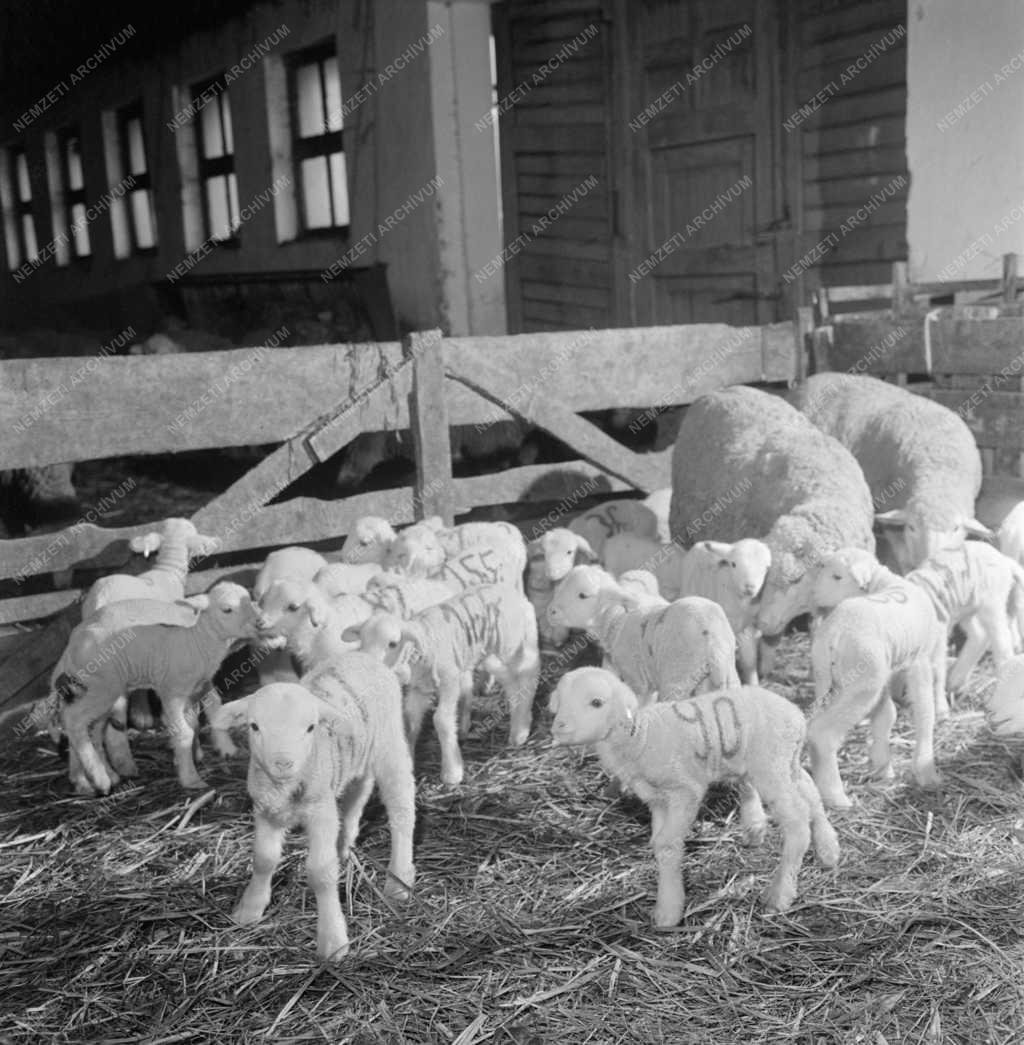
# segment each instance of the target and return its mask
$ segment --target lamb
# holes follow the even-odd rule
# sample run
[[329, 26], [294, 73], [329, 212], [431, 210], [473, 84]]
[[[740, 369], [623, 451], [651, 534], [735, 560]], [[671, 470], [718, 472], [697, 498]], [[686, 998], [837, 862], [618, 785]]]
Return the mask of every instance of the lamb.
[[1024, 733], [1024, 654], [1018, 654], [1003, 663], [998, 670], [996, 686], [985, 699], [985, 710], [989, 727], [994, 734], [1001, 737], [1018, 736]]
[[[870, 756], [873, 772], [882, 779], [893, 778], [889, 736], [897, 711], [887, 687], [892, 677], [902, 681], [913, 710], [915, 729], [914, 772], [920, 786], [932, 789], [941, 785], [934, 761], [933, 733], [937, 702], [944, 699], [946, 631], [927, 593], [910, 578], [901, 578], [877, 562], [872, 566], [862, 561], [862, 549], [843, 550], [823, 562], [815, 590], [822, 603], [836, 603], [816, 626], [811, 643], [811, 659], [816, 695], [815, 710], [806, 732], [813, 776], [825, 805], [843, 809], [852, 807], [839, 774], [837, 755], [848, 731], [867, 715], [870, 719], [873, 737]], [[836, 589], [844, 583], [852, 563], [865, 593], [846, 598]]]
[[289, 546], [270, 553], [267, 557], [256, 576], [252, 590], [253, 598], [259, 601], [275, 581], [287, 579], [298, 581], [312, 581], [322, 569], [328, 566], [327, 560], [316, 551], [302, 546]]
[[601, 556], [604, 543], [611, 535], [626, 532], [642, 537], [656, 538], [658, 533], [658, 518], [654, 510], [642, 501], [629, 499], [615, 499], [583, 512], [570, 523], [569, 529], [585, 539], [595, 554]]
[[[996, 535], [996, 543], [999, 550], [1020, 565], [1024, 567], [1024, 501], [1021, 501], [1012, 508], [1002, 521]], [[1014, 636], [1015, 649], [1020, 650], [1024, 644], [1024, 632], [1018, 627]]]
[[[256, 638], [261, 619], [247, 591], [236, 583], [220, 582], [203, 598], [193, 598], [193, 604], [160, 604], [154, 613], [186, 613], [186, 618], [166, 623], [131, 624], [132, 617], [120, 609], [121, 603], [113, 603], [75, 627], [51, 677], [51, 690], [58, 700], [62, 725], [69, 741], [70, 776], [79, 794], [108, 793], [114, 781], [90, 735], [90, 727], [105, 721], [118, 698], [131, 688], [152, 687], [161, 696], [180, 783], [187, 789], [205, 787], [192, 759], [198, 696], [212, 688], [211, 677], [232, 647], [242, 640]], [[126, 745], [126, 758], [111, 767], [121, 776], [137, 776], [137, 768]], [[131, 604], [137, 611], [142, 600]]]
[[636, 694], [624, 683], [600, 668], [584, 667], [565, 674], [550, 697], [555, 745], [593, 745], [604, 770], [651, 807], [652, 843], [658, 868], [658, 889], [653, 921], [659, 927], [672, 927], [681, 920], [686, 902], [681, 870], [685, 839], [710, 784], [738, 776], [749, 792], [757, 791], [768, 803], [783, 833], [782, 857], [761, 899], [769, 910], [786, 911], [796, 898], [799, 867], [812, 839], [820, 864], [831, 869], [839, 862], [840, 844], [813, 783], [799, 762], [806, 729], [802, 713], [786, 699], [767, 690], [751, 687], [721, 689], [689, 699], [640, 707]]
[[651, 538], [639, 537], [633, 534], [621, 533], [611, 536], [606, 540], [600, 558], [603, 566], [614, 578], [630, 570], [642, 569], [649, 571], [656, 577], [660, 593], [670, 601], [689, 593], [681, 589], [681, 574], [687, 550], [672, 542], [663, 543]]
[[535, 610], [541, 639], [555, 646], [561, 646], [568, 640], [569, 629], [554, 626], [547, 620], [546, 611], [558, 582], [576, 565], [597, 562], [597, 557], [584, 537], [566, 528], [559, 527], [547, 531], [527, 544], [527, 555], [526, 592]]
[[780, 635], [793, 618], [813, 610], [813, 585], [817, 567], [833, 550], [854, 545], [874, 552], [872, 497], [859, 466], [848, 450], [821, 431], [779, 397], [744, 386], [732, 386], [700, 397], [687, 409], [673, 453], [673, 498], [670, 519], [673, 538], [687, 548], [702, 538], [728, 542], [756, 536], [769, 547], [771, 559], [755, 620], [765, 637]]
[[408, 689], [406, 712], [410, 744], [414, 750], [426, 711], [437, 696], [433, 719], [441, 748], [441, 781], [454, 786], [463, 780], [464, 770], [456, 727], [456, 713], [460, 704], [472, 698], [467, 689], [474, 668], [481, 667], [499, 680], [510, 707], [509, 744], [521, 747], [530, 734], [533, 701], [540, 673], [537, 626], [533, 609], [526, 597], [505, 585], [483, 585], [461, 593], [404, 621], [393, 615], [376, 615], [361, 630], [362, 649], [391, 666]]
[[735, 663], [736, 641], [722, 607], [702, 597], [687, 597], [660, 607], [644, 608], [605, 571], [595, 566], [574, 567], [557, 589], [548, 610], [549, 619], [556, 625], [585, 629], [600, 643], [613, 667], [645, 703], [650, 701], [656, 691], [660, 700], [681, 699], [706, 690], [738, 685]]
[[341, 554], [342, 562], [354, 564], [373, 562], [384, 564], [389, 550], [397, 535], [390, 523], [385, 518], [374, 516], [366, 516], [357, 520], [350, 534], [346, 537]]
[[847, 448], [859, 462], [877, 507], [876, 522], [894, 528], [889, 537], [900, 572], [905, 573], [939, 551], [959, 547], [967, 535], [992, 537], [991, 532], [974, 518], [976, 500], [982, 483], [982, 462], [973, 435], [963, 419], [945, 406], [873, 377], [829, 372], [812, 376], [794, 395], [794, 403], [813, 424]]
[[671, 502], [672, 490], [670, 486], [655, 491], [645, 498], [642, 503], [654, 513], [657, 520], [657, 531], [655, 535], [662, 542], [670, 541], [669, 517]]
[[625, 591], [632, 596], [641, 608], [667, 606], [669, 601], [660, 594], [657, 578], [650, 571], [642, 569], [624, 571], [617, 579], [619, 586]]
[[357, 837], [362, 811], [375, 785], [379, 788], [388, 816], [392, 844], [384, 896], [405, 899], [414, 883], [413, 843], [415, 791], [411, 756], [403, 734], [400, 688], [393, 674], [370, 656], [350, 652], [302, 677], [301, 683], [276, 683], [224, 706], [216, 716], [218, 728], [247, 724], [250, 749], [248, 791], [254, 806], [253, 873], [231, 917], [239, 925], [253, 924], [263, 916], [270, 901], [272, 876], [281, 858], [285, 831], [292, 826], [304, 826], [308, 840], [306, 871], [317, 902], [317, 956], [335, 961], [349, 952], [349, 937], [338, 893], [339, 863], [346, 861]]
[[383, 573], [383, 565], [378, 563], [369, 563], [355, 564], [335, 562], [326, 564], [313, 576], [313, 582], [329, 599], [338, 596], [364, 593], [372, 580]]

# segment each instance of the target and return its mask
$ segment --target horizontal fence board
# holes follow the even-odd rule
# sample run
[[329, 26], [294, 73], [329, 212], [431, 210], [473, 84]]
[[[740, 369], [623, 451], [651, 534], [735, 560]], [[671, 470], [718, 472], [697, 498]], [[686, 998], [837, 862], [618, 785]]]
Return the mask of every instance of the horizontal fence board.
[[983, 387], [974, 391], [964, 390], [932, 389], [930, 398], [960, 414], [973, 433], [979, 447], [1024, 450], [1024, 393], [1008, 391], [989, 391]]
[[996, 374], [1005, 373], [1019, 376], [1024, 370], [1024, 320], [1020, 317], [1007, 317], [988, 320], [966, 320], [947, 317], [933, 324], [932, 345], [937, 370], [946, 372]]
[[887, 312], [859, 314], [855, 320], [849, 312], [833, 325], [833, 344], [829, 351], [829, 366], [831, 370], [884, 375], [896, 372], [926, 372], [922, 320], [897, 319]]

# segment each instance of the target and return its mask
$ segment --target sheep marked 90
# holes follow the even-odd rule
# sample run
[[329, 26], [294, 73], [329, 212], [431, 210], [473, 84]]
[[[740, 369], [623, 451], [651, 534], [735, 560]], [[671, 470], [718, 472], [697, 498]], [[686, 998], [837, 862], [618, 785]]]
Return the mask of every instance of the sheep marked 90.
[[814, 784], [799, 764], [806, 726], [801, 711], [787, 700], [767, 690], [747, 687], [718, 690], [688, 699], [640, 707], [635, 692], [604, 669], [586, 667], [567, 672], [552, 692], [549, 703], [553, 715], [552, 736], [556, 745], [592, 745], [606, 771], [651, 808], [652, 842], [658, 867], [658, 887], [653, 923], [668, 928], [681, 920], [686, 900], [681, 871], [685, 840], [709, 786], [720, 780], [739, 779], [766, 800], [783, 833], [782, 856], [771, 881], [761, 896], [769, 910], [785, 911], [796, 897], [799, 867], [812, 840], [821, 864], [833, 868], [839, 860], [839, 843]]
[[700, 397], [687, 410], [672, 454], [673, 496], [670, 522], [674, 540], [688, 548], [703, 538], [730, 542], [754, 536], [766, 543], [772, 555], [757, 613], [757, 626], [765, 636], [779, 635], [795, 617], [813, 610], [812, 590], [818, 564], [839, 547], [855, 546], [874, 551], [873, 508], [869, 489], [857, 461], [844, 446], [819, 430], [783, 399], [746, 386], [733, 386]]

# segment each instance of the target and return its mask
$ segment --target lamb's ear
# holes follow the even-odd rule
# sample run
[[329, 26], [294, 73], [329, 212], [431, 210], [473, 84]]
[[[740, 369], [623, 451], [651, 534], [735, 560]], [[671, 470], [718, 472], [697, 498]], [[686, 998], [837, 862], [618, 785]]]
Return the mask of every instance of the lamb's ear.
[[132, 537], [129, 544], [131, 550], [146, 557], [158, 551], [162, 542], [162, 535], [157, 532], [151, 532], [144, 535]]
[[988, 540], [994, 541], [995, 533], [976, 519], [972, 518], [965, 521], [964, 525], [967, 534]]
[[726, 563], [732, 551], [732, 545], [725, 542], [707, 540], [700, 543], [702, 547], [711, 555], [719, 559], [721, 565]]
[[576, 533], [576, 549], [577, 553], [583, 555], [592, 564], [599, 562], [599, 558], [589, 542], [584, 536]]
[[244, 725], [248, 715], [248, 697], [243, 697], [224, 704], [214, 710], [210, 717], [211, 727], [216, 730], [226, 730]]
[[556, 685], [549, 694], [548, 703], [548, 709], [551, 714], [557, 714], [559, 708], [561, 696], [560, 687]]
[[195, 610], [197, 614], [209, 608], [210, 601], [208, 594], [199, 594], [190, 596], [183, 600], [184, 602]]
[[867, 590], [871, 582], [872, 577], [874, 573], [874, 563], [858, 558], [851, 563], [849, 567], [851, 576], [858, 585], [863, 591]]
[[314, 628], [319, 628], [325, 623], [329, 615], [329, 605], [323, 596], [318, 592], [311, 592], [304, 601], [304, 605], [309, 615], [310, 621]]
[[345, 628], [340, 635], [341, 640], [348, 643], [361, 643], [362, 637], [363, 625], [352, 625]]
[[894, 509], [880, 513], [876, 513], [874, 517], [876, 523], [886, 526], [905, 526], [907, 522], [907, 512], [903, 509]]

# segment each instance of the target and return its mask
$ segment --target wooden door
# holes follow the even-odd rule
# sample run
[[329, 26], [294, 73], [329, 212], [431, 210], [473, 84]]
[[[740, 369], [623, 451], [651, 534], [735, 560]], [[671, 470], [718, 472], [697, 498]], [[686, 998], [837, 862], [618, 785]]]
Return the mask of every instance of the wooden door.
[[618, 271], [628, 284], [632, 320], [639, 325], [709, 322], [761, 324], [789, 317], [791, 305], [781, 293], [779, 242], [791, 239], [791, 208], [784, 192], [786, 151], [782, 139], [779, 33], [774, 0], [634, 0], [618, 8], [628, 24], [629, 48], [624, 92], [630, 117], [622, 140], [632, 159], [633, 190], [627, 220], [633, 229]]

